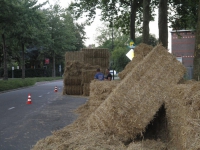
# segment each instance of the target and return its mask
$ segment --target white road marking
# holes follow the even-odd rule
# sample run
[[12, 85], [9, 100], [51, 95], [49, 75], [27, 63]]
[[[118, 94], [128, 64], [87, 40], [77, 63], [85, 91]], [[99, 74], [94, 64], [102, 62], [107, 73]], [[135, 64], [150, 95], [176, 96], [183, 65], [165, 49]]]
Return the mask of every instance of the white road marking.
[[15, 108], [16, 107], [12, 107], [7, 110], [10, 110]]
[[39, 96], [39, 97], [43, 97], [41, 96], [43, 95]]

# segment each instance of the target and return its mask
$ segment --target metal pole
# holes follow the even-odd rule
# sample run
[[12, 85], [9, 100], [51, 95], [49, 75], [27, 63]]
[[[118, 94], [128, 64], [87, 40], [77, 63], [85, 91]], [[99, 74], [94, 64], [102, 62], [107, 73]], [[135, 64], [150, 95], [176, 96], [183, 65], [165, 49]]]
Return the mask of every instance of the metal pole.
[[[113, 17], [112, 19], [112, 52], [114, 48], [113, 41]], [[114, 57], [113, 59], [112, 67], [113, 73], [113, 81], [114, 79]]]

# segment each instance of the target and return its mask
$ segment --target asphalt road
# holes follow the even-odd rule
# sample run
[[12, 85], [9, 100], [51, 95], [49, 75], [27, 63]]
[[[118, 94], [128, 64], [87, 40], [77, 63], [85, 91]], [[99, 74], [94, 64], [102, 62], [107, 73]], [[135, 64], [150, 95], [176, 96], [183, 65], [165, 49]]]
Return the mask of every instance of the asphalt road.
[[[63, 82], [61, 80], [54, 82], [49, 82], [42, 84], [38, 84], [34, 86], [22, 89], [20, 89], [3, 93], [0, 93], [0, 150], [30, 150], [32, 146], [36, 144], [37, 141], [47, 136], [51, 135], [53, 131], [60, 129], [72, 123], [78, 116], [73, 111], [81, 105], [85, 103], [87, 99], [87, 97], [76, 96], [62, 95]], [[28, 94], [31, 94], [31, 100], [32, 104], [26, 104], [28, 98]], [[56, 85], [58, 88], [58, 92], [53, 92]]]

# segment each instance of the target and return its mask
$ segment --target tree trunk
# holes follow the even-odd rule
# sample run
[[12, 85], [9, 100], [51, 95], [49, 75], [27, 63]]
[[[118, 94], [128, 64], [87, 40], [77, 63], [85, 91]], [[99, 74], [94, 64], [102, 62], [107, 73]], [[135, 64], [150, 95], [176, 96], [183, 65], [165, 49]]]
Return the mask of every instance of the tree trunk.
[[148, 43], [149, 39], [149, 27], [150, 13], [150, 1], [152, 0], [143, 0], [143, 34], [142, 39], [143, 43], [149, 44]]
[[200, 80], [200, 0], [199, 0], [198, 13], [198, 18], [197, 27], [195, 35], [195, 44], [194, 57], [193, 66], [194, 64], [193, 78], [198, 81]]
[[25, 56], [24, 47], [24, 43], [22, 43], [22, 79], [25, 79]]
[[55, 74], [56, 71], [55, 66], [55, 52], [53, 52], [53, 75], [51, 76], [55, 77], [56, 76], [56, 72]]
[[132, 0], [131, 1], [131, 19], [130, 23], [131, 21], [130, 26], [130, 36], [131, 40], [135, 41], [135, 27], [136, 15], [136, 11], [137, 7], [136, 0], [134, 0], [132, 3]]
[[159, 43], [162, 43], [165, 48], [168, 48], [168, 21], [167, 16], [168, 18], [168, 11], [167, 13], [168, 8], [167, 3], [168, 5], [168, 0], [159, 0], [159, 16], [158, 20], [159, 36]]
[[8, 80], [8, 75], [7, 62], [7, 54], [6, 47], [5, 38], [5, 34], [2, 34], [3, 48], [3, 52], [4, 66], [4, 71], [3, 80]]

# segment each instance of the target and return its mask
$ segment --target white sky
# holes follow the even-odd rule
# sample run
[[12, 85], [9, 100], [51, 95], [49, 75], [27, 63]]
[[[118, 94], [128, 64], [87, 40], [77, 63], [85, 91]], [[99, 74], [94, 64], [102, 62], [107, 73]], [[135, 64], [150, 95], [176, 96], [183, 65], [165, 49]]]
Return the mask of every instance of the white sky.
[[[95, 39], [97, 32], [96, 34], [96, 29], [99, 27], [103, 26], [102, 22], [100, 20], [100, 15], [99, 17], [97, 13], [95, 20], [90, 26], [86, 26], [85, 28], [86, 36], [88, 39], [86, 39], [85, 44], [87, 46], [91, 44], [93, 44], [98, 45], [95, 43]], [[151, 35], [152, 34], [155, 34], [156, 38], [158, 38], [158, 17], [156, 17], [155, 20], [156, 21], [150, 22], [149, 26], [150, 30]], [[58, 0], [61, 6], [64, 8], [68, 7], [69, 5], [73, 0]], [[168, 40], [169, 44], [168, 45], [168, 50], [169, 48], [171, 52], [171, 32], [170, 34], [171, 29], [168, 29]], [[49, 0], [50, 4], [52, 4], [56, 3], [56, 0]], [[45, 2], [47, 0], [38, 0], [39, 3]], [[83, 19], [78, 20], [81, 22], [85, 20]]]

